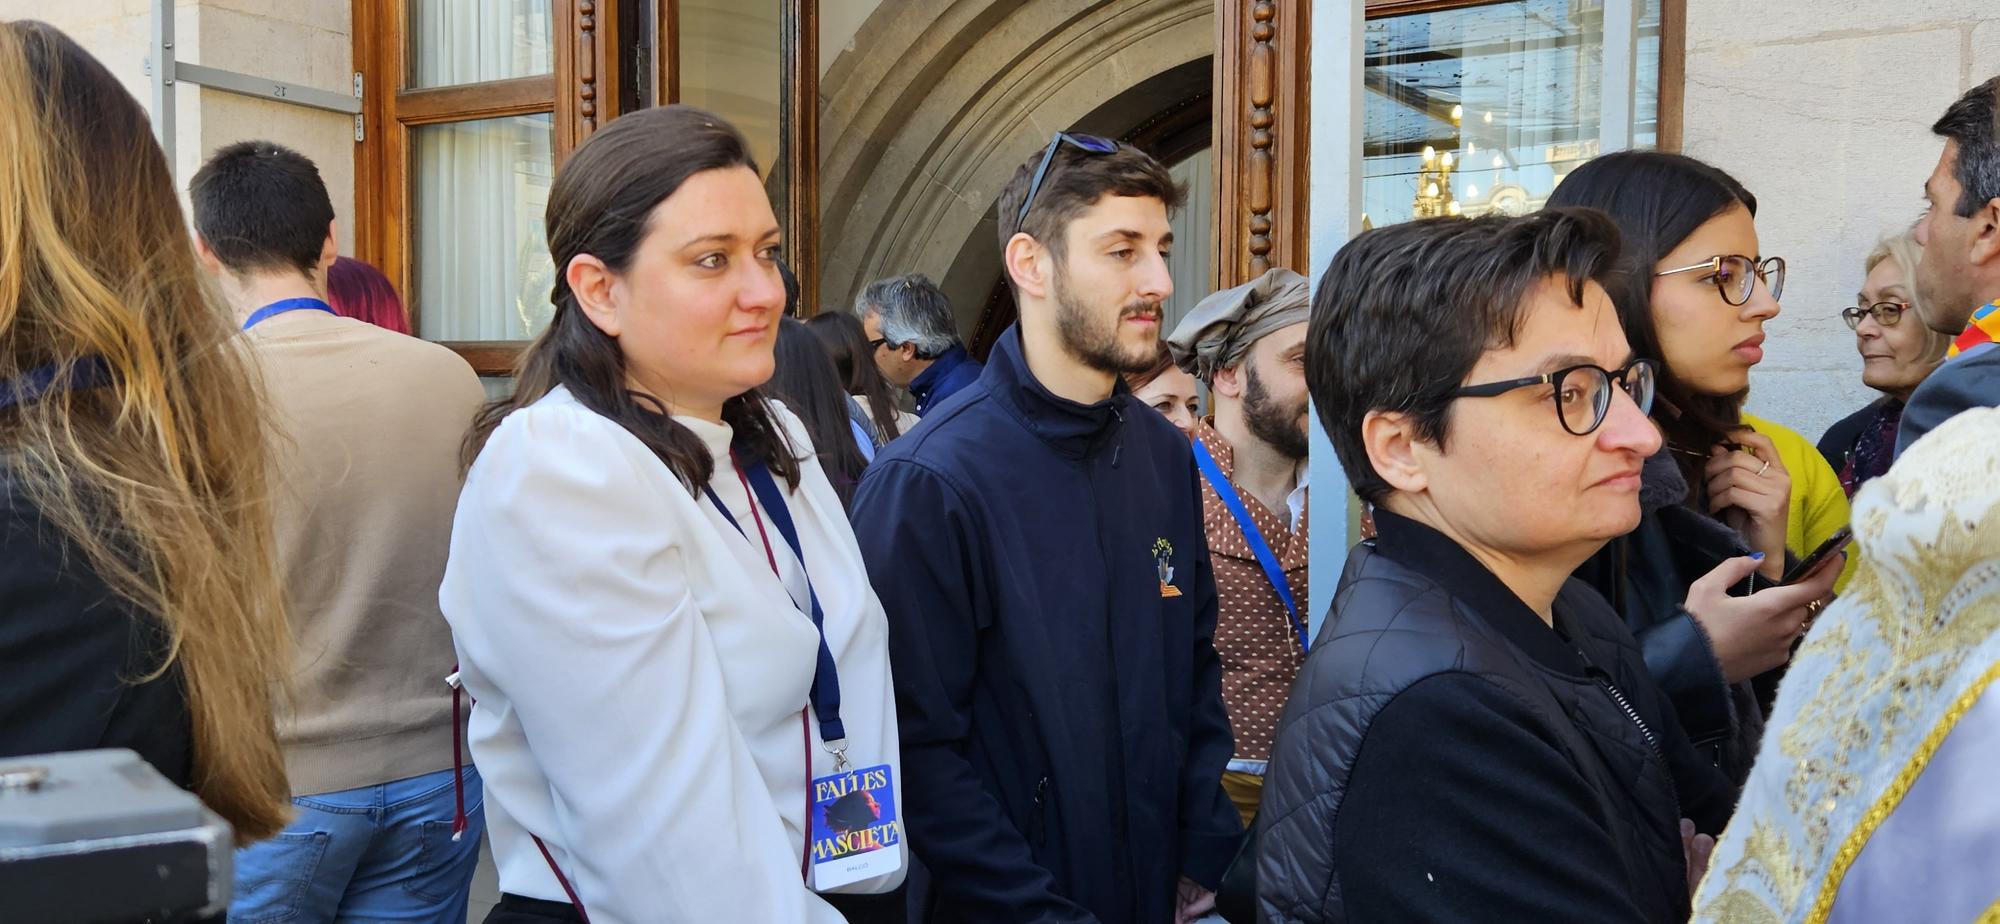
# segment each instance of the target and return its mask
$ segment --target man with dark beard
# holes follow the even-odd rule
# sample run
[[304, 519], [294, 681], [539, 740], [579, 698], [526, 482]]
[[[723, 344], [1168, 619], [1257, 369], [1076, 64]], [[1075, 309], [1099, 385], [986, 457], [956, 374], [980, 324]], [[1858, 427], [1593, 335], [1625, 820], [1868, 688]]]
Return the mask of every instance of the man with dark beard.
[[1205, 526], [1220, 600], [1215, 644], [1222, 662], [1224, 695], [1235, 743], [1235, 752], [1222, 782], [1247, 826], [1255, 815], [1279, 715], [1303, 661], [1308, 642], [1306, 630], [1308, 571], [1307, 498], [1307, 393], [1304, 372], [1304, 347], [1310, 299], [1307, 279], [1290, 269], [1274, 268], [1247, 284], [1212, 294], [1196, 306], [1167, 340], [1176, 362], [1210, 388], [1213, 416], [1194, 430], [1194, 450], [1204, 481]]
[[1217, 600], [1205, 545], [1198, 477], [1185, 436], [1130, 394], [1120, 375], [1155, 362], [1162, 303], [1171, 293], [1169, 212], [1183, 197], [1163, 165], [1127, 144], [1062, 132], [1003, 189], [998, 206], [1003, 260], [1021, 318], [994, 346], [980, 379], [879, 455], [856, 492], [853, 519], [874, 587], [887, 610], [903, 752], [905, 819], [910, 846], [933, 879], [919, 919], [935, 921], [1185, 922], [1205, 914], [1240, 839], [1240, 822], [1219, 782], [1232, 750], [1214, 638]]

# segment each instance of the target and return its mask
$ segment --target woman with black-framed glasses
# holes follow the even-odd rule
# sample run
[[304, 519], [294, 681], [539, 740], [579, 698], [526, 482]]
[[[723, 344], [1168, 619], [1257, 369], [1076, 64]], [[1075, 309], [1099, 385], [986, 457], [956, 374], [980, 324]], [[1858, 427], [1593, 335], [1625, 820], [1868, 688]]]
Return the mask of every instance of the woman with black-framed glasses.
[[1926, 311], [1913, 280], [1922, 249], [1909, 232], [1887, 237], [1870, 252], [1864, 263], [1865, 278], [1856, 303], [1841, 310], [1841, 317], [1856, 334], [1856, 348], [1862, 358], [1862, 382], [1883, 396], [1829, 427], [1817, 445], [1838, 474], [1841, 486], [1850, 498], [1863, 483], [1886, 472], [1894, 458], [1894, 449], [1905, 403], [1913, 392], [1942, 363], [1951, 338], [1930, 328], [1924, 319]]
[[1805, 581], [1820, 593], [1804, 607], [1789, 594], [1767, 594], [1791, 564], [1847, 523], [1846, 499], [1831, 468], [1801, 435], [1743, 413], [1751, 369], [1764, 358], [1765, 324], [1779, 313], [1786, 261], [1762, 251], [1754, 222], [1757, 199], [1726, 173], [1692, 158], [1651, 152], [1621, 152], [1596, 159], [1567, 176], [1548, 205], [1598, 208], [1611, 216], [1625, 237], [1626, 274], [1609, 288], [1635, 353], [1657, 360], [1657, 400], [1650, 411], [1667, 444], [1646, 466], [1640, 526], [1590, 560], [1578, 573], [1616, 603], [1645, 648], [1648, 665], [1672, 697], [1687, 734], [1739, 783], [1748, 773], [1779, 670], [1842, 570], [1825, 567]]
[[1258, 920], [1289, 922], [1450, 921], [1684, 922], [1691, 882], [1703, 867], [1703, 835], [1725, 825], [1734, 786], [1690, 744], [1630, 629], [1601, 595], [1571, 574], [1582, 561], [1639, 523], [1643, 464], [1663, 443], [1651, 419], [1655, 365], [1632, 351], [1604, 285], [1617, 277], [1618, 232], [1599, 212], [1555, 208], [1529, 216], [1414, 221], [1365, 232], [1339, 251], [1317, 286], [1307, 336], [1307, 385], [1323, 426], [1358, 496], [1374, 505], [1378, 536], [1351, 549], [1323, 629], [1310, 650], [1279, 727], [1256, 824]]

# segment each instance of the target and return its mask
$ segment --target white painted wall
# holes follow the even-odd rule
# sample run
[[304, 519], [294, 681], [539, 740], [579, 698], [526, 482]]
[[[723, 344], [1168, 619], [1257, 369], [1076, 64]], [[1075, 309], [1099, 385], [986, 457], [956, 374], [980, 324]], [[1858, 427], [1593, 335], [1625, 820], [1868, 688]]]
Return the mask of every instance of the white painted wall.
[[[178, 0], [176, 23], [179, 59], [341, 93], [351, 92], [352, 56], [350, 0]], [[212, 151], [234, 141], [263, 138], [291, 146], [315, 161], [328, 187], [338, 219], [341, 250], [352, 252], [354, 202], [354, 147], [351, 116], [240, 96], [183, 84], [176, 90], [177, 150], [171, 153], [184, 202], [187, 181]], [[145, 62], [150, 53], [152, 4], [147, 0], [0, 0], [0, 20], [38, 19], [60, 28], [101, 61], [149, 112], [153, 101]]]
[[1919, 215], [1921, 187], [1943, 146], [1928, 127], [1961, 92], [2000, 71], [2000, 4], [1990, 0], [1927, 0], [1923, 3], [1859, 0], [1689, 0], [1684, 151], [1730, 171], [1760, 199], [1759, 235], [1764, 253], [1785, 256], [1791, 265], [1782, 315], [1768, 326], [1767, 359], [1753, 374], [1750, 410], [1790, 426], [1815, 441], [1828, 425], [1876, 396], [1862, 385], [1853, 337], [1836, 313], [1852, 301], [1862, 278], [1861, 261], [1877, 237], [1908, 226]]

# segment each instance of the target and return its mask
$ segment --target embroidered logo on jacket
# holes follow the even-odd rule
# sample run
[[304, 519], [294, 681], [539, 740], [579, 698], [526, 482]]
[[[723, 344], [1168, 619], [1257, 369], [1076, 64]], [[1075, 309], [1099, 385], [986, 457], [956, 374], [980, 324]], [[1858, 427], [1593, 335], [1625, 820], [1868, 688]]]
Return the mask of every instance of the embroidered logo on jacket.
[[1175, 569], [1170, 562], [1174, 553], [1173, 545], [1163, 537], [1156, 540], [1153, 546], [1153, 553], [1156, 561], [1160, 586], [1161, 598], [1173, 598], [1182, 596], [1182, 591], [1172, 584]]

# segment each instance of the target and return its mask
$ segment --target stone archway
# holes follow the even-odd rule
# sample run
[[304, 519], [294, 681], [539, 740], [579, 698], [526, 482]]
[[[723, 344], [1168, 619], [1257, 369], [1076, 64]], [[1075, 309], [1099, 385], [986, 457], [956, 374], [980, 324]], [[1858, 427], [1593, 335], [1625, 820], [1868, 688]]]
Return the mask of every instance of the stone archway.
[[828, 69], [821, 86], [821, 293], [824, 306], [843, 306], [872, 278], [921, 271], [939, 280], [968, 332], [987, 296], [999, 262], [990, 205], [1015, 168], [1044, 145], [1052, 132], [1090, 119], [1092, 131], [1123, 135], [1158, 112], [1133, 110], [1124, 123], [1104, 106], [1128, 91], [1215, 54], [1214, 0], [883, 0]]

